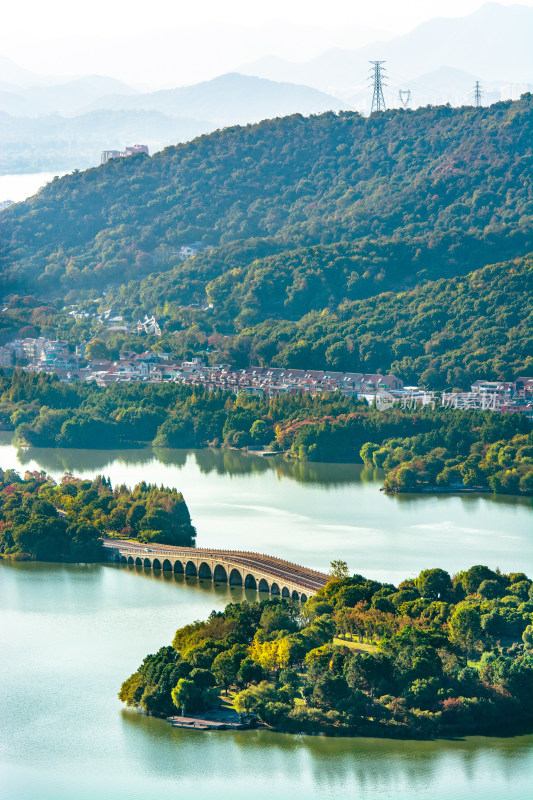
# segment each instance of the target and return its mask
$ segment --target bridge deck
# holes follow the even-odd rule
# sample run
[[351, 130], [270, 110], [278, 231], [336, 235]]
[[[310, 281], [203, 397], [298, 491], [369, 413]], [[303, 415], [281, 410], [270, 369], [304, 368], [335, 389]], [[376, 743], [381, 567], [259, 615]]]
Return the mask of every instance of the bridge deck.
[[[150, 543], [149, 547], [150, 555], [180, 559], [198, 558], [202, 557], [215, 559], [219, 558], [238, 566], [267, 573], [272, 576], [316, 591], [327, 584], [329, 577], [324, 573], [271, 556], [252, 552], [205, 548], [199, 548], [179, 547]], [[117, 550], [125, 554], [135, 554], [143, 558], [148, 555], [148, 545], [135, 542], [113, 539], [104, 539], [104, 547]]]

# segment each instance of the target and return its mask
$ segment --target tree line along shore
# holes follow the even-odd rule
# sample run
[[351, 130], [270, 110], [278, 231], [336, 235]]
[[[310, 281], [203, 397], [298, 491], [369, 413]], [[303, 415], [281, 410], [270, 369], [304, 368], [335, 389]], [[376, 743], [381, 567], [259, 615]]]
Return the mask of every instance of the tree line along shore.
[[9, 375], [0, 375], [0, 428], [14, 431], [16, 441], [23, 446], [93, 448], [137, 447], [147, 443], [164, 448], [196, 448], [208, 446], [259, 447], [304, 461], [367, 463], [385, 470], [385, 491], [482, 491], [529, 495], [533, 493], [533, 436], [530, 421], [522, 415], [442, 408], [377, 408], [362, 401], [337, 394], [280, 396], [265, 399], [251, 395], [172, 384], [118, 384], [102, 389], [90, 384], [64, 384], [52, 376], [15, 371]]
[[27, 560], [78, 562], [94, 562], [107, 560], [101, 538], [104, 534], [131, 539], [144, 543], [157, 542], [163, 544], [192, 547], [195, 542], [196, 531], [192, 525], [189, 510], [181, 493], [176, 490], [142, 482], [131, 489], [122, 484], [112, 487], [109, 479], [99, 475], [92, 480], [80, 479], [67, 472], [59, 483], [43, 471], [29, 471], [22, 477], [14, 470], [0, 470], [0, 556], [14, 560]]

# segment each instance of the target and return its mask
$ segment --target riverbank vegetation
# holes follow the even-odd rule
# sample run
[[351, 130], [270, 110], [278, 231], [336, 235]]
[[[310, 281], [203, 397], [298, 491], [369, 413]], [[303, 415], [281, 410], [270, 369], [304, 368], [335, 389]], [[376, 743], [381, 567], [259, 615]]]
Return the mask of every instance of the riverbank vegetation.
[[[423, 737], [523, 730], [533, 727], [533, 701], [530, 689], [533, 676], [533, 583], [524, 573], [502, 574], [479, 564], [452, 577], [442, 569], [428, 569], [396, 586], [369, 580], [360, 575], [335, 577], [303, 606], [277, 599], [229, 604], [223, 612], [213, 612], [206, 622], [196, 622], [177, 630], [173, 643], [146, 657], [138, 670], [123, 683], [118, 697], [128, 705], [168, 717], [179, 709], [191, 714], [212, 706], [222, 691], [230, 692], [236, 712], [254, 716], [268, 726], [286, 731], [370, 736]], [[362, 651], [349, 646], [356, 642], [366, 644]], [[347, 643], [333, 644], [334, 637], [341, 637]]]
[[88, 562], [102, 560], [104, 556], [101, 540], [103, 534], [118, 535], [144, 542], [157, 542], [174, 545], [194, 546], [195, 533], [187, 506], [181, 494], [174, 489], [160, 487], [142, 482], [132, 490], [123, 485], [112, 488], [109, 479], [99, 476], [91, 480], [84, 480], [67, 473], [59, 484], [43, 471], [26, 472], [23, 478], [13, 470], [0, 470], [0, 555], [16, 559], [32, 558], [37, 560]]
[[458, 435], [458, 429], [451, 425], [451, 430], [445, 429], [408, 438], [388, 439], [378, 446], [368, 442], [362, 447], [361, 456], [367, 465], [379, 466], [387, 471], [383, 489], [388, 492], [425, 491], [489, 491], [502, 494], [533, 494], [533, 437], [530, 433], [518, 434], [508, 439], [503, 438], [490, 443], [485, 440], [486, 430], [464, 431], [465, 438], [453, 442], [453, 438]]
[[388, 491], [447, 490], [480, 490], [516, 494], [533, 494], [533, 437], [528, 420], [523, 415], [435, 408], [402, 409], [399, 405], [383, 410], [338, 394], [277, 396], [272, 399], [174, 384], [116, 384], [103, 390], [92, 384], [65, 385], [50, 376], [15, 371], [11, 376], [0, 376], [0, 425], [5, 429], [14, 429], [18, 443], [31, 446], [95, 448], [128, 447], [151, 441], [155, 446], [177, 448], [203, 447], [209, 444], [243, 448], [250, 446], [268, 447], [291, 458], [311, 461], [368, 463], [388, 471], [385, 487]]

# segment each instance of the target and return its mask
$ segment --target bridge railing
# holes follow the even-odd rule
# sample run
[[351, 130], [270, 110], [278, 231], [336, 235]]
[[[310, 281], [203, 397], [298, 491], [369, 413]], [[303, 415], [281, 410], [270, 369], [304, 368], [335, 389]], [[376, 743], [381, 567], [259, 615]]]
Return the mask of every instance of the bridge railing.
[[[261, 554], [254, 551], [220, 550], [213, 550], [206, 548], [193, 548], [169, 546], [169, 549], [157, 549], [150, 551], [154, 553], [169, 554], [177, 555], [180, 551], [186, 554], [201, 553], [206, 555], [211, 554], [215, 556], [222, 556], [226, 555], [256, 557], [260, 559], [265, 559], [286, 566], [292, 566], [319, 577], [329, 579], [328, 575], [296, 563], [287, 561], [267, 554]], [[105, 547], [112, 547], [120, 551], [120, 546], [116, 547], [113, 541], [113, 545], [106, 543], [114, 540], [107, 540], [104, 544]], [[141, 543], [137, 547], [142, 548]], [[128, 549], [127, 546], [122, 549]], [[133, 551], [136, 551], [134, 546]]]

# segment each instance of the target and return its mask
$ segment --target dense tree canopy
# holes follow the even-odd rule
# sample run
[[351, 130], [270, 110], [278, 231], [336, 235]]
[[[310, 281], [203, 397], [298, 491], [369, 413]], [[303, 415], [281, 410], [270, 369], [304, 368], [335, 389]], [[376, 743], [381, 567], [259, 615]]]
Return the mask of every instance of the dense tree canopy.
[[178, 491], [141, 482], [131, 490], [123, 485], [112, 488], [109, 480], [99, 475], [93, 480], [83, 480], [66, 473], [59, 484], [43, 472], [27, 472], [22, 479], [14, 470], [0, 471], [0, 553], [7, 557], [57, 561], [94, 561], [104, 558], [100, 537], [105, 534], [126, 536], [145, 542], [159, 542], [173, 545], [192, 546], [196, 535], [186, 503]]
[[[219, 131], [147, 158], [116, 159], [99, 168], [59, 178], [33, 198], [3, 213], [3, 287], [39, 297], [98, 298], [106, 285], [110, 288], [100, 308], [114, 304], [133, 319], [147, 312], [164, 316], [169, 349], [184, 356], [206, 349], [243, 365], [255, 361], [302, 367], [372, 371], [393, 369], [409, 382], [421, 379], [428, 387], [465, 386], [475, 376], [510, 378], [527, 369], [527, 307], [519, 307], [519, 280], [530, 278], [531, 261], [446, 284], [440, 282], [533, 250], [532, 96], [526, 93], [520, 101], [498, 103], [486, 108], [429, 107], [412, 111], [396, 110], [367, 118], [348, 112], [303, 118], [299, 115]], [[49, 301], [37, 301], [27, 322], [46, 327], [52, 317]], [[178, 248], [198, 240], [214, 248], [181, 263]], [[76, 322], [78, 333], [88, 324]]]
[[[224, 612], [213, 612], [206, 622], [197, 622], [177, 630], [172, 646], [150, 655], [122, 687], [119, 696], [126, 704], [168, 715], [182, 708], [191, 713], [218, 703], [220, 690], [234, 689], [233, 704], [238, 713], [255, 715], [263, 723], [283, 730], [389, 736], [431, 736], [521, 729], [532, 726], [533, 710], [530, 687], [533, 676], [532, 630], [533, 608], [533, 582], [523, 574], [504, 575], [479, 564], [453, 577], [440, 568], [426, 569], [413, 581], [406, 580], [397, 587], [355, 575], [335, 577], [302, 607], [276, 599], [228, 605]], [[491, 575], [500, 588], [498, 598], [487, 599], [481, 588], [484, 577]]]
[[[214, 245], [264, 238], [259, 254], [303, 245], [353, 241], [370, 236], [429, 236], [429, 231], [476, 231], [489, 238], [504, 227], [527, 232], [532, 210], [530, 174], [532, 130], [531, 95], [518, 102], [499, 103], [487, 108], [427, 108], [407, 112], [398, 110], [366, 118], [347, 111], [303, 118], [299, 115], [219, 131], [146, 158], [114, 160], [102, 167], [60, 178], [24, 204], [7, 210], [3, 217], [10, 281], [51, 287], [58, 282], [101, 287], [102, 281], [120, 279], [120, 283], [147, 270], [144, 258], [166, 260], [157, 250], [163, 245], [174, 247], [200, 239]], [[247, 256], [249, 264], [255, 254], [252, 245]], [[239, 266], [233, 257], [229, 268]]]

